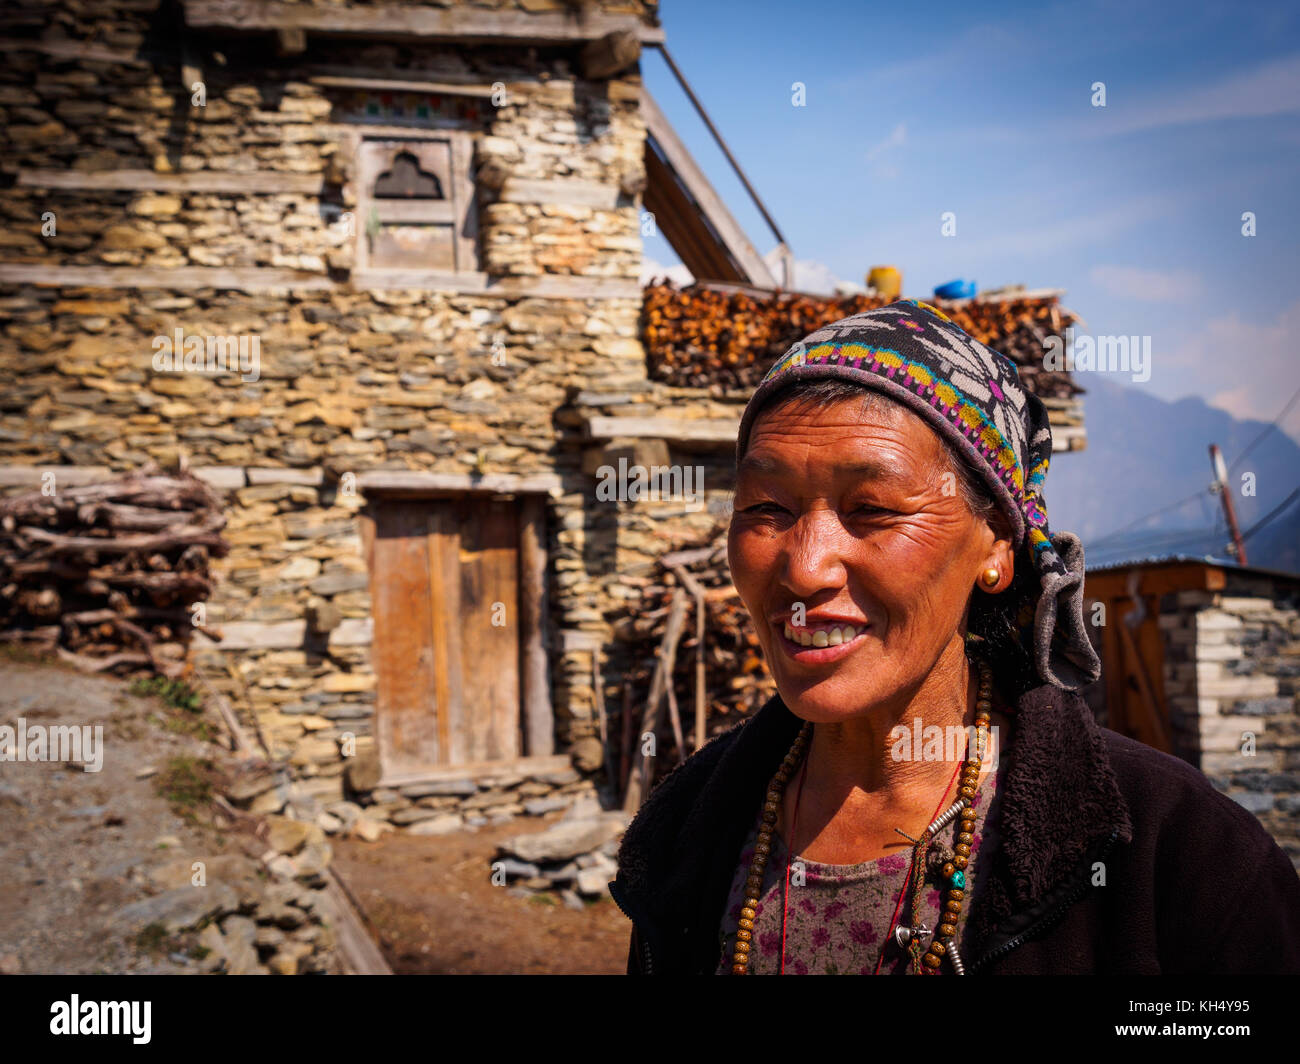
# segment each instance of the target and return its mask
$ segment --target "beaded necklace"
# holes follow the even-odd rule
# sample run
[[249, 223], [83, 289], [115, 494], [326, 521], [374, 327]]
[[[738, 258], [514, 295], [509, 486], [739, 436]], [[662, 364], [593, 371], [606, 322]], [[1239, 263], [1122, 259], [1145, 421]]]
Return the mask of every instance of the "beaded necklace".
[[[976, 817], [973, 802], [987, 745], [992, 699], [992, 678], [990, 666], [980, 661], [976, 706], [976, 751], [960, 768], [961, 777], [956, 802], [932, 820], [917, 840], [898, 829], [894, 829], [914, 843], [911, 869], [902, 891], [912, 882], [911, 924], [894, 928], [895, 941], [910, 954], [912, 974], [937, 974], [946, 955], [955, 974], [966, 974], [954, 940], [965, 897], [966, 877]], [[769, 784], [762, 809], [762, 820], [746, 882], [733, 959], [732, 974], [747, 974], [764, 874], [783, 795], [790, 778], [805, 757], [814, 727], [806, 721]], [[931, 933], [921, 922], [920, 909], [926, 868], [936, 866], [948, 882], [938, 927], [927, 947], [922, 940]], [[933, 843], [938, 833], [959, 816], [960, 822], [953, 849]]]

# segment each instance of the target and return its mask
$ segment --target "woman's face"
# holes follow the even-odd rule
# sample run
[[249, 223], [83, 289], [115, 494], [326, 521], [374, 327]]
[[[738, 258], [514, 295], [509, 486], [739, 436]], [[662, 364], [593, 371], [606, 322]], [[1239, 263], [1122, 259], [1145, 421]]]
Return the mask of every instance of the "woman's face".
[[968, 599], [983, 569], [994, 563], [1003, 571], [1002, 588], [1011, 581], [1012, 547], [969, 511], [949, 469], [943, 442], [917, 415], [890, 401], [871, 408], [856, 399], [824, 404], [781, 403], [764, 411], [753, 425], [747, 452], [740, 463], [729, 538], [729, 559], [734, 583], [751, 615], [783, 701], [799, 718], [827, 723], [858, 716], [877, 705], [914, 694], [949, 645], [962, 639]]

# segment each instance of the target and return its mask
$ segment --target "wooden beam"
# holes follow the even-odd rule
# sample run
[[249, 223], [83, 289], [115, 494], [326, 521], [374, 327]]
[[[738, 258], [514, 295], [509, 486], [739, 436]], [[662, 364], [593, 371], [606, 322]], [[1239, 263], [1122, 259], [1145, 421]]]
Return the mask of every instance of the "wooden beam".
[[331, 289], [339, 286], [322, 275], [283, 269], [251, 267], [230, 268], [212, 267], [186, 267], [48, 266], [37, 264], [0, 264], [0, 283], [33, 284], [40, 286], [73, 286], [80, 287], [197, 289], [206, 288], [263, 291], [267, 289]]
[[[647, 125], [647, 132], [682, 186], [696, 203], [700, 216], [707, 221], [720, 244], [734, 261], [742, 274], [740, 280], [768, 288], [776, 288], [776, 281], [763, 260], [746, 236], [655, 102], [648, 90], [642, 87], [640, 100], [642, 113]], [[672, 242], [672, 236], [665, 231], [665, 236]]]
[[585, 77], [595, 80], [607, 79], [623, 71], [640, 60], [641, 44], [638, 35], [630, 29], [613, 31], [598, 39], [590, 42], [583, 48], [580, 58], [580, 66]]
[[635, 16], [590, 11], [585, 17], [563, 12], [527, 12], [493, 11], [464, 7], [440, 9], [422, 5], [361, 5], [321, 6], [261, 0], [184, 0], [186, 24], [198, 28], [222, 28], [243, 31], [270, 31], [296, 27], [311, 32], [382, 38], [412, 38], [454, 41], [461, 44], [498, 42], [558, 46], [597, 39], [616, 30], [630, 30], [642, 44], [661, 43], [666, 38], [662, 28], [647, 25]]
[[307, 47], [306, 30], [300, 26], [286, 26], [276, 30], [277, 46], [277, 54], [283, 57], [299, 55], [305, 52]]
[[611, 439], [620, 437], [665, 439], [673, 441], [736, 445], [740, 419], [707, 419], [689, 420], [666, 417], [617, 417], [593, 416], [586, 419], [586, 431], [592, 439]]
[[562, 481], [558, 475], [546, 473], [528, 474], [491, 473], [480, 475], [399, 470], [372, 470], [360, 474], [357, 483], [360, 490], [367, 493], [401, 493], [431, 495], [482, 492], [497, 494], [546, 494], [561, 491]]
[[451, 81], [406, 79], [390, 77], [321, 74], [309, 77], [309, 83], [331, 88], [389, 90], [482, 98], [490, 98], [494, 91], [490, 83], [459, 83]]
[[336, 282], [323, 275], [283, 269], [254, 267], [195, 267], [57, 266], [9, 263], [0, 265], [0, 284], [118, 288], [200, 289], [205, 288], [263, 291], [270, 289], [324, 290], [399, 289], [439, 291], [506, 298], [609, 299], [641, 300], [642, 289], [635, 279], [554, 275], [490, 278], [487, 274], [412, 270], [360, 270], [352, 272], [349, 282]]
[[526, 753], [531, 756], [547, 756], [554, 753], [554, 717], [551, 699], [547, 655], [548, 598], [546, 588], [547, 557], [546, 518], [546, 501], [541, 495], [529, 495], [521, 501], [519, 517], [519, 580], [521, 625], [520, 642], [521, 711]]
[[[36, 40], [4, 39], [0, 42], [0, 51], [32, 51], [60, 58], [145, 67], [152, 65], [148, 56], [129, 51], [74, 40]], [[154, 58], [161, 60], [163, 56], [155, 54]]]
[[39, 169], [17, 170], [16, 182], [19, 187], [47, 189], [109, 190], [246, 194], [319, 194], [323, 184], [323, 175], [286, 173], [268, 171], [246, 172], [195, 171], [180, 173], [160, 173], [148, 170], [121, 170], [99, 171]]
[[618, 185], [578, 179], [528, 179], [510, 177], [505, 181], [498, 195], [501, 202], [582, 206], [610, 210], [617, 206], [621, 193]]

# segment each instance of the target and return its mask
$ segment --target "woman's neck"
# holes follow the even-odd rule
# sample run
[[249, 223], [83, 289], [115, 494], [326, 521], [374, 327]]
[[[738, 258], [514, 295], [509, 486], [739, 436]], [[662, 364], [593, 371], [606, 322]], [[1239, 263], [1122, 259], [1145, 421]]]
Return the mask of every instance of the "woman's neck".
[[[788, 788], [781, 815], [784, 838], [811, 859], [848, 864], [910, 844], [893, 830], [897, 827], [915, 836], [931, 820], [938, 805], [954, 801], [957, 764], [968, 756], [968, 739], [973, 739], [978, 672], [966, 657], [962, 640], [956, 640], [946, 648], [935, 668], [911, 698], [899, 708], [883, 713], [871, 713], [840, 723], [815, 725], [808, 751], [802, 792], [799, 796], [798, 838], [792, 839], [793, 805], [800, 777], [797, 772]], [[986, 756], [985, 773], [993, 768], [992, 760]], [[1006, 718], [995, 711], [993, 725]]]

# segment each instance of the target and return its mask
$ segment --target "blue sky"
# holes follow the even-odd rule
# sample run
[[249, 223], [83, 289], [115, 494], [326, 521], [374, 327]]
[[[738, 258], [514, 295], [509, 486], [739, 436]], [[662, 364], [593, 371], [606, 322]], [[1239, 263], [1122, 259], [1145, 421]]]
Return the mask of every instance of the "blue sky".
[[[904, 272], [904, 294], [924, 298], [941, 282], [966, 277], [984, 288], [1013, 283], [1066, 289], [1062, 303], [1083, 317], [1090, 334], [1150, 335], [1153, 372], [1143, 387], [1164, 400], [1196, 395], [1236, 416], [1272, 420], [1300, 382], [1300, 4], [1243, 2], [1191, 4], [1116, 2], [978, 5], [937, 2], [926, 6], [756, 0], [663, 0], [662, 17], [669, 47], [801, 260], [821, 264], [836, 278], [861, 284], [871, 264], [894, 264]], [[641, 62], [647, 85], [761, 253], [776, 243], [661, 58], [651, 48]], [[645, 254], [663, 265], [678, 261], [662, 238], [649, 238]], [[941, 214], [956, 213], [956, 236], [940, 236]], [[1282, 427], [1300, 441], [1299, 402]], [[1256, 215], [1257, 236], [1241, 235], [1244, 211]], [[1092, 107], [1092, 85], [1105, 83], [1106, 107]], [[794, 82], [805, 84], [806, 106], [792, 105]]]

